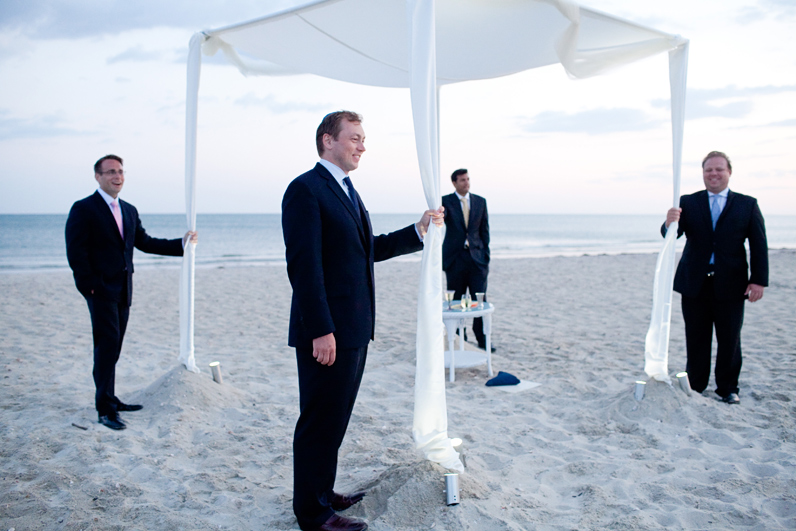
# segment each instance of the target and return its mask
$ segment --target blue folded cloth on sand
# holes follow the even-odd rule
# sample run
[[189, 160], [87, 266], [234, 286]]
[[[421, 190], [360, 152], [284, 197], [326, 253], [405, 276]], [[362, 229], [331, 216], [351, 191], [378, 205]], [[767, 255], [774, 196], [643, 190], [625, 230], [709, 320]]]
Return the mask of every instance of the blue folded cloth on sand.
[[491, 379], [486, 382], [485, 386], [494, 386], [515, 385], [519, 384], [520, 380], [512, 374], [501, 371], [499, 371], [498, 375]]

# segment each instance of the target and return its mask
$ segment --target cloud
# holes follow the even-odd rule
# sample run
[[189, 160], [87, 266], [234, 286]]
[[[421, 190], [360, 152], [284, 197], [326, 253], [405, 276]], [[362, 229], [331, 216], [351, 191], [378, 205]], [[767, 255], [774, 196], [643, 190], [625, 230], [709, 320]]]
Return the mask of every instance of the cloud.
[[780, 21], [783, 19], [796, 18], [796, 5], [793, 0], [761, 0], [757, 5], [751, 6], [745, 6], [739, 9], [735, 14], [734, 21], [741, 25], [745, 25], [769, 18]]
[[[775, 86], [771, 85], [759, 87], [739, 87], [731, 85], [723, 88], [711, 89], [688, 89], [686, 100], [686, 119], [696, 119], [712, 117], [735, 118], [741, 118], [747, 116], [753, 109], [753, 100], [755, 96], [768, 95], [796, 91], [796, 85]], [[668, 109], [670, 104], [669, 99], [656, 99], [651, 102], [654, 107]]]
[[159, 0], [3, 0], [2, 15], [0, 19], [0, 31], [20, 30], [30, 38], [40, 39], [93, 37], [98, 35], [115, 34], [123, 31], [156, 27], [171, 27], [188, 29], [197, 31], [220, 27], [254, 18], [298, 4], [300, 0], [271, 0], [265, 8], [262, 1], [254, 0], [170, 0], [166, 2]]
[[310, 112], [312, 113], [325, 112], [334, 105], [326, 103], [312, 103], [312, 104], [300, 102], [280, 102], [275, 99], [273, 95], [268, 95], [264, 97], [258, 97], [251, 92], [237, 99], [234, 103], [245, 107], [254, 106], [263, 106], [275, 114], [283, 114], [291, 112]]
[[59, 125], [63, 120], [55, 116], [46, 116], [30, 120], [25, 120], [9, 118], [4, 118], [8, 111], [0, 112], [0, 141], [13, 140], [25, 138], [45, 138], [69, 135], [84, 135], [89, 133], [68, 128]]
[[145, 51], [140, 45], [133, 48], [128, 49], [121, 53], [106, 60], [106, 64], [110, 65], [115, 63], [127, 61], [135, 61], [140, 62], [161, 60], [163, 53], [155, 51]]
[[792, 119], [769, 123], [764, 126], [786, 127], [796, 127], [796, 118]]
[[647, 130], [656, 128], [664, 121], [653, 118], [642, 110], [627, 108], [615, 108], [613, 109], [597, 109], [584, 111], [572, 114], [556, 111], [547, 111], [525, 120], [521, 127], [524, 131], [534, 133], [560, 132], [565, 133], [586, 133], [592, 135], [610, 133]]

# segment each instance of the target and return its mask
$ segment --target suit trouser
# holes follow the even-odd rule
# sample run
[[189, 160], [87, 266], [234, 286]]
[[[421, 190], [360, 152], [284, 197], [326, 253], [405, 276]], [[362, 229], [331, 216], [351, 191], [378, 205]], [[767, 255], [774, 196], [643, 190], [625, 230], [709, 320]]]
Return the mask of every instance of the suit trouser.
[[[483, 266], [475, 262], [468, 252], [460, 254], [448, 267], [445, 271], [447, 282], [447, 288], [455, 291], [454, 300], [460, 300], [462, 296], [468, 288], [472, 299], [475, 300], [475, 294], [480, 292], [485, 294], [484, 301], [486, 301], [488, 266]], [[473, 331], [477, 340], [479, 345], [485, 345], [485, 336], [483, 330], [483, 319], [479, 317], [473, 320]]]
[[95, 297], [86, 297], [87, 302], [91, 317], [94, 346], [94, 359], [93, 376], [96, 390], [95, 397], [95, 406], [99, 416], [114, 415], [119, 401], [115, 394], [115, 367], [120, 355], [129, 315], [129, 305], [125, 302], [117, 302]]
[[714, 326], [717, 340], [717, 349], [715, 373], [716, 385], [716, 393], [723, 397], [731, 393], [739, 393], [738, 382], [742, 364], [741, 343], [741, 331], [744, 313], [744, 299], [730, 300], [716, 300], [713, 277], [707, 277], [697, 298], [682, 296], [682, 308], [686, 333], [687, 363], [686, 369], [691, 387], [700, 394], [707, 387], [710, 377], [712, 340]]
[[300, 414], [294, 434], [294, 492], [293, 509], [301, 528], [320, 526], [335, 513], [330, 505], [335, 481], [339, 448], [345, 435], [363, 375], [367, 354], [367, 346], [361, 348], [337, 350], [335, 362], [330, 366], [320, 365], [312, 355], [312, 349], [296, 348], [300, 397]]

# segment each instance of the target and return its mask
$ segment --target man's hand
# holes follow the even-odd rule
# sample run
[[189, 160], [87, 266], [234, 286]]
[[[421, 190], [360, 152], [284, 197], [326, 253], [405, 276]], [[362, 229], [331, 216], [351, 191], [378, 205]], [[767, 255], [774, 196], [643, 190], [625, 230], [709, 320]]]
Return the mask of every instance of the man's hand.
[[750, 302], [755, 302], [759, 300], [763, 297], [764, 287], [759, 285], [750, 283], [745, 291], [745, 295], [747, 295]]
[[416, 228], [421, 237], [424, 237], [428, 230], [430, 223], [433, 222], [436, 226], [441, 227], [444, 225], [444, 207], [440, 206], [438, 210], [428, 210], [424, 212], [420, 220], [416, 224]]
[[336, 341], [332, 332], [329, 334], [313, 339], [313, 356], [317, 361], [323, 365], [331, 366], [335, 362], [336, 356]]
[[679, 223], [680, 215], [683, 209], [679, 208], [672, 208], [667, 211], [667, 213], [665, 225], [667, 230], [671, 223], [678, 221]]
[[182, 242], [184, 248], [186, 244], [190, 239], [190, 242], [196, 244], [198, 241], [198, 233], [195, 231], [188, 231], [183, 237]]

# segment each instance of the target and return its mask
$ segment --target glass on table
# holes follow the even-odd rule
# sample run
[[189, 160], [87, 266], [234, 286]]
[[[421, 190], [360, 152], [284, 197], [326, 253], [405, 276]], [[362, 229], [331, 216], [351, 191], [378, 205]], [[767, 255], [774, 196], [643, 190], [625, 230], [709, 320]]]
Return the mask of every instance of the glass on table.
[[478, 304], [478, 308], [480, 309], [484, 308], [485, 297], [485, 293], [483, 292], [476, 292], [476, 299]]
[[451, 304], [453, 300], [455, 292], [454, 290], [446, 290], [445, 295], [445, 299], [447, 303], [448, 309], [449, 310], [451, 310]]
[[470, 309], [470, 307], [472, 300], [469, 291], [462, 296], [461, 302], [462, 308], [465, 311]]

